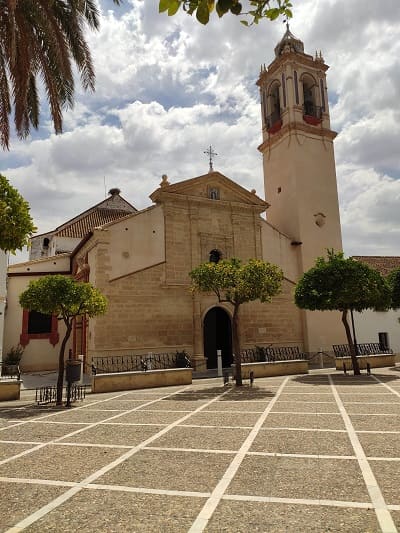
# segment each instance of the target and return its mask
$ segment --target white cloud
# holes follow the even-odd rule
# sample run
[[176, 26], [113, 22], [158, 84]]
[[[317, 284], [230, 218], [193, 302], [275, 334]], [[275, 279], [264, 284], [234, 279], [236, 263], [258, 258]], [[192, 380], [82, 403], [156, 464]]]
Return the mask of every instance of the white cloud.
[[[255, 188], [262, 195], [262, 160], [256, 148], [261, 141], [261, 121], [256, 82], [261, 64], [272, 62], [274, 47], [285, 29], [281, 22], [265, 23], [245, 29], [235, 17], [214, 18], [206, 28], [184, 14], [172, 18], [158, 14], [158, 1], [127, 0], [119, 9], [109, 0], [102, 0], [103, 13], [101, 31], [89, 36], [96, 66], [97, 84], [95, 94], [83, 94], [79, 88], [75, 108], [65, 114], [63, 136], [53, 136], [45, 107], [41, 131], [22, 143], [13, 139], [10, 154], [2, 154], [1, 169], [28, 199], [40, 231], [46, 231], [101, 200], [104, 195], [104, 178], [107, 188], [118, 186], [126, 198], [139, 208], [149, 204], [148, 195], [157, 187], [163, 173], [168, 174], [172, 182], [206, 173], [208, 162], [203, 152], [211, 143], [218, 153], [214, 167], [248, 188]], [[291, 30], [305, 42], [305, 50], [310, 53], [321, 49], [331, 67], [328, 73], [332, 125], [339, 133], [335, 143], [345, 251], [350, 254], [381, 253], [400, 255], [398, 206], [400, 176], [397, 155], [400, 133], [398, 103], [400, 96], [400, 4], [397, 0], [369, 3], [359, 0], [327, 0], [320, 2], [297, 0]]]

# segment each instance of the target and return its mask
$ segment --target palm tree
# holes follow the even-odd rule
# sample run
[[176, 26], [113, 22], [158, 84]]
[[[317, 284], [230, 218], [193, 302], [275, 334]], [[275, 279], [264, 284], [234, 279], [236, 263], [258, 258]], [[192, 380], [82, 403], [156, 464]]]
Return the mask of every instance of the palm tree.
[[[0, 143], [4, 149], [8, 149], [10, 132], [9, 116], [13, 113], [16, 131], [20, 139], [26, 138], [30, 131], [31, 126], [38, 129], [40, 110], [39, 101], [38, 80], [44, 85], [56, 134], [62, 132], [62, 111], [72, 106], [74, 101], [74, 86], [73, 65], [75, 64], [79, 72], [82, 85], [85, 90], [94, 90], [95, 77], [91, 55], [85, 37], [86, 26], [96, 31], [99, 27], [99, 14], [96, 0], [0, 0]], [[119, 4], [121, 0], [114, 0], [114, 4]]]

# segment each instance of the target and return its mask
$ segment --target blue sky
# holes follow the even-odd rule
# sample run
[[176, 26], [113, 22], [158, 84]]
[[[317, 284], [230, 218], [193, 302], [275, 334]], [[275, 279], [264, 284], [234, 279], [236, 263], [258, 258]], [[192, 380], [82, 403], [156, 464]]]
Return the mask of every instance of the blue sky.
[[[272, 62], [274, 47], [286, 29], [281, 21], [244, 28], [236, 17], [214, 18], [205, 28], [184, 13], [172, 18], [158, 14], [158, 0], [126, 0], [122, 8], [103, 0], [101, 31], [88, 36], [94, 58], [97, 80], [95, 94], [83, 94], [78, 83], [75, 108], [64, 113], [64, 134], [55, 137], [43, 100], [40, 130], [23, 142], [13, 138], [10, 153], [0, 152], [0, 169], [30, 202], [34, 219], [40, 233], [53, 228], [104, 198], [104, 188], [119, 187], [126, 199], [140, 209], [150, 204], [149, 195], [158, 185], [164, 172], [172, 183], [205, 173], [209, 166], [204, 151], [211, 143], [218, 154], [214, 167], [248, 189], [254, 188], [263, 197], [262, 159], [256, 148], [261, 143], [261, 119], [258, 94], [255, 84], [261, 64]], [[294, 0], [294, 16], [290, 29], [305, 43], [305, 51], [311, 54], [320, 49], [329, 65], [328, 86], [332, 127], [339, 133], [335, 145], [344, 248], [347, 254], [368, 255], [400, 255], [400, 168], [398, 156], [400, 136], [400, 1], [368, 2], [361, 0]]]

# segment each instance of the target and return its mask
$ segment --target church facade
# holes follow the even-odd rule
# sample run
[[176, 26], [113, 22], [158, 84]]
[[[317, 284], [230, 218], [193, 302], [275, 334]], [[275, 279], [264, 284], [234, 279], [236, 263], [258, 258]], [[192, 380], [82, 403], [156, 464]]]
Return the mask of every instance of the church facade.
[[[60, 332], [54, 321], [48, 327], [51, 331], [36, 339], [29, 331], [29, 316], [19, 307], [18, 297], [29, 281], [49, 272], [60, 272], [94, 284], [108, 298], [108, 310], [104, 316], [89, 320], [84, 317], [75, 324], [71, 347], [75, 354], [85, 354], [88, 364], [93, 356], [188, 351], [197, 370], [216, 367], [216, 350], [221, 349], [225, 366], [232, 362], [231, 322], [232, 310], [228, 304], [220, 304], [213, 294], [191, 294], [189, 271], [216, 254], [223, 258], [237, 257], [243, 261], [258, 258], [279, 265], [284, 271], [283, 292], [270, 303], [251, 302], [242, 306], [240, 313], [240, 332], [242, 349], [256, 345], [297, 346], [303, 351], [333, 350], [331, 345], [345, 340], [339, 313], [299, 311], [293, 300], [294, 287], [301, 274], [313, 265], [317, 256], [324, 255], [327, 248], [342, 249], [333, 146], [334, 132], [330, 130], [326, 77], [327, 66], [320, 54], [315, 57], [305, 54], [303, 45], [288, 29], [275, 50], [275, 60], [267, 67], [262, 67], [258, 84], [260, 88], [263, 141], [259, 148], [263, 156], [266, 201], [236, 183], [230, 178], [212, 169], [206, 174], [174, 184], [164, 175], [160, 187], [149, 196], [153, 204], [146, 209], [121, 214], [110, 221], [90, 228], [73, 249], [63, 254], [45, 256], [40, 252], [41, 258], [9, 267], [9, 293], [5, 335], [8, 347], [23, 341], [26, 347], [21, 366], [28, 370], [55, 367]], [[47, 235], [36, 237], [35, 250], [42, 250], [51, 240]], [[59, 227], [68, 234], [68, 223]]]

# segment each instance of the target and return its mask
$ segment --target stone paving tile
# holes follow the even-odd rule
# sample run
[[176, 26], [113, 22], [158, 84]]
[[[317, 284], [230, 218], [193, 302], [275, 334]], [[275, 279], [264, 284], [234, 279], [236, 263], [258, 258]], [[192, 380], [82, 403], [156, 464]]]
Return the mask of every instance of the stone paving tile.
[[90, 533], [119, 533], [123, 532], [136, 533], [153, 533], [157, 532], [170, 533], [187, 533], [193, 521], [204, 504], [204, 498], [177, 497], [117, 492], [109, 492], [101, 490], [88, 490], [78, 494], [25, 530], [30, 533], [56, 532], [69, 533], [76, 531]]
[[153, 393], [156, 396], [160, 397], [170, 396], [174, 393], [182, 392], [185, 389], [182, 387], [162, 387], [164, 388], [148, 389], [144, 389], [136, 391], [131, 391], [126, 393], [120, 398], [127, 399], [135, 399], [135, 396], [139, 393], [144, 394], [148, 390], [149, 393]]
[[400, 431], [400, 416], [377, 415], [373, 416], [365, 415], [349, 414], [352, 423], [355, 430], [387, 431]]
[[[34, 445], [25, 444], [7, 443], [0, 443], [0, 460], [3, 460], [9, 457], [11, 457], [20, 453], [28, 449], [33, 447]], [[1, 438], [1, 432], [0, 434], [0, 440]]]
[[352, 394], [356, 393], [365, 394], [375, 394], [386, 393], [390, 392], [383, 385], [373, 381], [369, 381], [365, 383], [349, 382], [340, 382], [333, 380], [333, 383], [335, 387], [340, 394]]
[[0, 531], [4, 532], [24, 518], [42, 507], [67, 490], [67, 488], [61, 487], [30, 484], [14, 483], [4, 483], [0, 482], [0, 492], [2, 496], [0, 499]]
[[400, 511], [391, 511], [391, 514], [394, 522], [397, 528], [400, 529]]
[[[400, 434], [371, 434], [359, 433], [358, 437], [365, 452], [368, 457], [381, 457], [400, 458]], [[400, 499], [400, 487], [399, 489], [399, 501]], [[400, 468], [400, 461], [398, 465]]]
[[123, 449], [84, 447], [58, 446], [49, 445], [20, 458], [0, 466], [0, 477], [8, 477], [57, 480], [79, 482], [92, 472], [96, 471], [105, 465], [111, 462], [127, 451]]
[[109, 418], [118, 414], [117, 412], [103, 411], [97, 411], [84, 408], [82, 409], [78, 409], [66, 410], [51, 417], [51, 421], [68, 422], [91, 423], [95, 423]]
[[336, 403], [323, 403], [301, 402], [302, 401], [294, 402], [282, 402], [278, 400], [274, 405], [271, 412], [300, 412], [309, 413], [334, 413], [339, 412], [338, 408]]
[[149, 401], [153, 401], [155, 398], [150, 398], [147, 400], [136, 400], [138, 401], [132, 400], [127, 401], [115, 400], [111, 400], [106, 402], [100, 403], [96, 403], [86, 406], [85, 410], [118, 410], [124, 411], [133, 409], [145, 404]]
[[219, 402], [232, 401], [249, 401], [253, 402], [264, 401], [270, 401], [276, 394], [278, 388], [269, 388], [267, 389], [256, 387], [253, 388], [245, 387], [243, 389], [237, 390], [233, 388], [229, 393], [223, 396], [218, 399]]
[[202, 412], [219, 411], [246, 412], [256, 412], [262, 413], [268, 405], [269, 401], [263, 402], [258, 402], [254, 401], [250, 402], [244, 401], [240, 402], [236, 401], [216, 401], [205, 408]]
[[186, 412], [180, 412], [158, 411], [146, 411], [141, 410], [128, 413], [123, 415], [119, 417], [112, 422], [120, 424], [126, 423], [143, 424], [169, 424], [181, 418], [189, 413]]
[[368, 415], [369, 413], [384, 414], [396, 414], [400, 416], [400, 403], [371, 404], [359, 403], [343, 402], [347, 412], [357, 414], [363, 414]]
[[337, 433], [333, 435], [326, 432], [300, 431], [274, 430], [262, 429], [258, 434], [251, 447], [250, 451], [282, 453], [291, 453], [317, 455], [355, 455], [348, 436], [344, 433]]
[[171, 400], [161, 400], [145, 407], [140, 408], [140, 410], [156, 410], [185, 411], [193, 411], [206, 403], [210, 400], [191, 401]]
[[180, 426], [171, 429], [168, 433], [164, 435], [152, 442], [152, 446], [171, 448], [207, 449], [238, 450], [249, 433], [250, 429], [193, 428]]
[[120, 445], [135, 446], [158, 432], [162, 429], [162, 426], [143, 426], [139, 425], [135, 426], [131, 425], [125, 426], [101, 424], [99, 425], [88, 429], [76, 435], [62, 439], [61, 442], [79, 443], [100, 444]]
[[352, 533], [378, 533], [380, 529], [374, 511], [366, 509], [338, 508], [323, 506], [311, 506], [291, 504], [232, 501], [223, 500], [219, 505], [205, 530], [208, 533], [230, 532], [243, 533], [255, 532], [260, 533], [324, 533], [329, 532]]
[[[11, 422], [9, 420], [2, 418], [0, 418], [0, 429], [4, 427], [4, 428], [9, 426], [10, 425], [16, 423], [14, 422], [15, 421]], [[1, 433], [0, 431], [0, 435], [1, 437]]]
[[105, 400], [109, 398], [125, 398], [127, 394], [130, 394], [130, 392], [120, 391], [121, 392], [117, 392], [113, 391], [115, 392], [90, 392], [86, 397], [85, 401], [89, 398], [94, 401]]
[[307, 384], [298, 382], [290, 381], [285, 384], [284, 391], [287, 392], [295, 392], [300, 393], [304, 392], [313, 393], [323, 393], [327, 392], [330, 393], [332, 392], [329, 382], [319, 383], [320, 384], [310, 383]]
[[29, 422], [25, 424], [7, 429], [7, 430], [0, 432], [0, 440], [16, 441], [31, 441], [46, 442], [68, 434], [87, 426], [84, 424], [66, 424], [48, 423], [44, 422]]
[[400, 461], [377, 461], [369, 460], [369, 462], [385, 500], [386, 504], [390, 504], [399, 505], [400, 470]]
[[260, 416], [260, 413], [246, 413], [248, 414], [225, 412], [227, 413], [208, 412], [204, 412], [195, 413], [183, 422], [182, 425], [204, 425], [221, 427], [222, 426], [231, 426], [235, 427], [239, 426], [246, 427], [253, 427]]
[[163, 395], [158, 393], [159, 392], [147, 392], [144, 390], [140, 390], [137, 392], [130, 392], [126, 395], [122, 396], [116, 400], [113, 401], [117, 401], [126, 402], [141, 400], [139, 401], [151, 401], [157, 399], [162, 399], [160, 398], [164, 396]]
[[269, 413], [262, 427], [264, 428], [273, 427], [305, 428], [322, 429], [326, 429], [345, 430], [345, 426], [342, 418], [340, 414], [318, 414], [308, 413], [299, 415], [287, 413], [288, 414], [277, 413]]
[[244, 460], [237, 473], [227, 490], [227, 494], [241, 494], [277, 497], [315, 499], [331, 499], [349, 501], [360, 501], [369, 502], [369, 497], [357, 461], [350, 459], [342, 459], [341, 460], [306, 458], [247, 456]]
[[394, 401], [395, 399], [394, 395], [390, 393], [389, 394], [383, 393], [385, 394], [373, 394], [369, 395], [361, 394], [341, 394], [340, 397], [343, 402], [363, 402], [366, 404], [370, 403], [389, 402]]
[[2, 414], [2, 419], [12, 423], [23, 422], [28, 421], [32, 419], [36, 419], [50, 414], [64, 411], [64, 409], [53, 407], [55, 408], [39, 408], [19, 409], [15, 409], [10, 412]]
[[208, 453], [182, 452], [144, 449], [131, 457], [126, 461], [97, 480], [95, 484], [111, 484], [169, 490], [205, 492], [211, 492], [214, 488], [232, 460], [235, 455]]
[[329, 402], [336, 403], [333, 394], [292, 394], [282, 393], [279, 397], [279, 401], [302, 402]]

